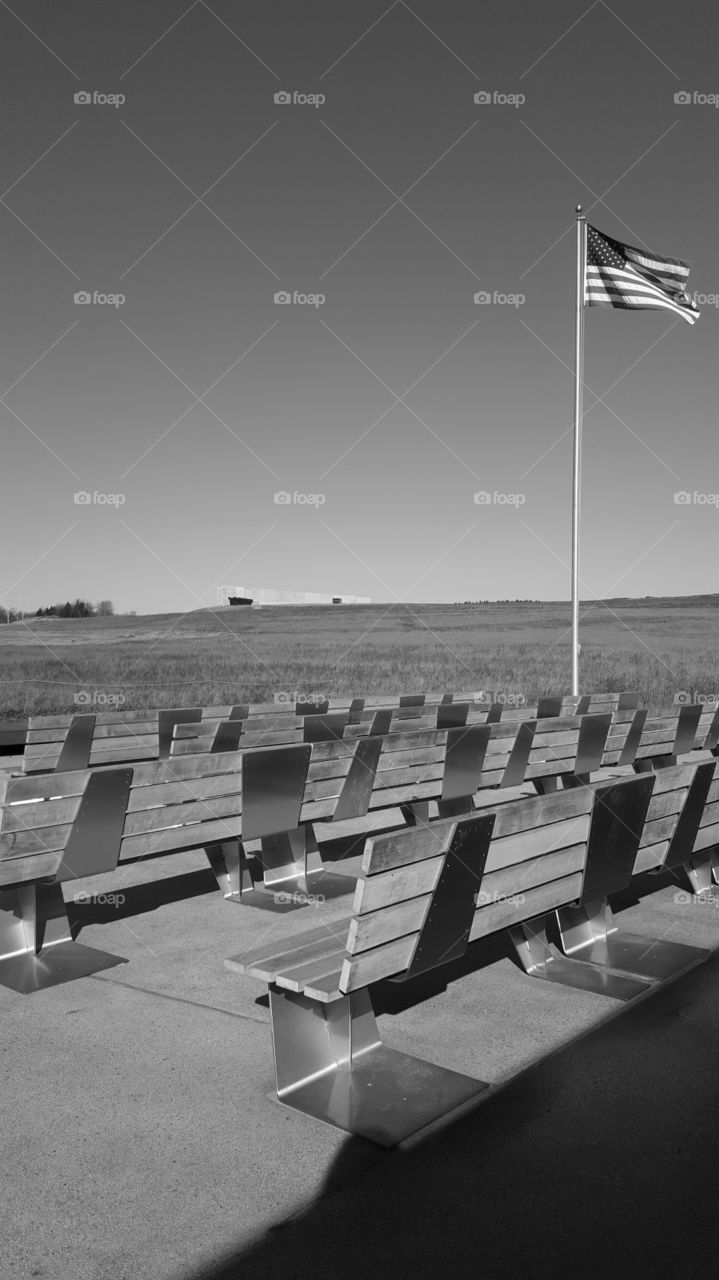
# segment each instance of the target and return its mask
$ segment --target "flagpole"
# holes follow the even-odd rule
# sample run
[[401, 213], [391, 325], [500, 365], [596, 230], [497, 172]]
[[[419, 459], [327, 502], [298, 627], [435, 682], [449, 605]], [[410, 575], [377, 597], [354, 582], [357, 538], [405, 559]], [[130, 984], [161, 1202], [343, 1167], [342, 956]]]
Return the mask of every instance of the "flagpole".
[[586, 218], [582, 213], [582, 206], [577, 204], [575, 326], [574, 426], [572, 521], [572, 695], [579, 695], [579, 642], [578, 633], [579, 611], [578, 587], [579, 579], [579, 521], [581, 465], [581, 434], [583, 403], [584, 313], [584, 297], [586, 250]]

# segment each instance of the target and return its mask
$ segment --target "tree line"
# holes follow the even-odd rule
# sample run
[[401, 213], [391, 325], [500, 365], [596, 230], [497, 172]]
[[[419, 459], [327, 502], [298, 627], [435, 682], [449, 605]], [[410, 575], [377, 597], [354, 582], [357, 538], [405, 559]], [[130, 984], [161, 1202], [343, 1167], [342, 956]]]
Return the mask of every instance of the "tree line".
[[26, 617], [90, 618], [97, 616], [113, 616], [115, 612], [112, 600], [103, 600], [96, 603], [77, 598], [73, 601], [59, 602], [49, 606], [40, 608], [32, 612], [23, 613], [19, 609], [0, 607], [0, 623], [14, 622]]

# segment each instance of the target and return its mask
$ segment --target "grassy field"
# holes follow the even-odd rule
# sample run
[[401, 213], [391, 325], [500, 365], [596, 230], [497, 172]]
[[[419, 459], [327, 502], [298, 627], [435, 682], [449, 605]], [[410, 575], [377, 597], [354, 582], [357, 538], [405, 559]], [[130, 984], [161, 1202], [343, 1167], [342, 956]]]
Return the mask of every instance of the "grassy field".
[[[83, 694], [89, 709], [116, 706], [133, 708], [273, 700], [279, 693], [317, 693], [324, 696], [449, 690], [502, 692], [526, 699], [570, 691], [570, 609], [566, 603], [462, 605], [391, 605], [202, 610], [190, 613], [80, 620], [34, 619], [0, 628], [0, 716], [63, 712], [77, 708], [76, 695]], [[581, 688], [587, 691], [638, 691], [646, 705], [657, 710], [670, 707], [678, 690], [707, 696], [719, 693], [719, 595], [667, 599], [619, 600], [581, 606]]]

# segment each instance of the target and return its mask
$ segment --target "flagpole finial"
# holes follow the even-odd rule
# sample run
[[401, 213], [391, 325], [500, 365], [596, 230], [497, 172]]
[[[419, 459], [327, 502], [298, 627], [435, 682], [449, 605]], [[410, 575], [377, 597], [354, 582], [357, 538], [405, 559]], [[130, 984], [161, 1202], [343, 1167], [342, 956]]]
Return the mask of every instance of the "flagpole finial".
[[578, 216], [581, 215], [582, 211], [582, 205], [577, 203], [576, 208], [576, 213]]

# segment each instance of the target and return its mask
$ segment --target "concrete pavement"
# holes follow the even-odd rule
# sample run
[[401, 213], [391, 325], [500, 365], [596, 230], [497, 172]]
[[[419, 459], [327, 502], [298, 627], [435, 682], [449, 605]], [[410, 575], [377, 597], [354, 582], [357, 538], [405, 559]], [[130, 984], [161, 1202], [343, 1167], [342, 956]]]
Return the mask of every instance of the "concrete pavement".
[[[440, 1268], [466, 1276], [554, 1275], [577, 1269], [587, 1275], [655, 1276], [672, 1232], [684, 1233], [682, 1275], [709, 1276], [703, 1238], [713, 1184], [706, 1183], [719, 1031], [719, 966], [716, 958], [629, 1009], [605, 998], [529, 979], [511, 962], [503, 939], [459, 967], [449, 985], [429, 983], [401, 998], [385, 987], [376, 992], [380, 1027], [388, 1045], [505, 1087], [489, 1092], [476, 1111], [403, 1151], [386, 1152], [288, 1110], [274, 1099], [269, 1015], [263, 984], [225, 971], [223, 958], [262, 943], [271, 931], [299, 932], [351, 913], [351, 897], [280, 916], [224, 902], [200, 851], [123, 867], [116, 875], [76, 884], [74, 893], [124, 893], [125, 903], [74, 905], [81, 941], [129, 960], [98, 975], [25, 997], [0, 987], [0, 1051], [3, 1212], [0, 1271], [13, 1280], [187, 1280], [204, 1277], [432, 1275]], [[676, 902], [672, 878], [648, 878], [619, 904], [621, 922], [634, 931], [713, 948], [719, 947], [719, 908]], [[625, 1269], [619, 1266], [637, 1216], [658, 1247]]]

